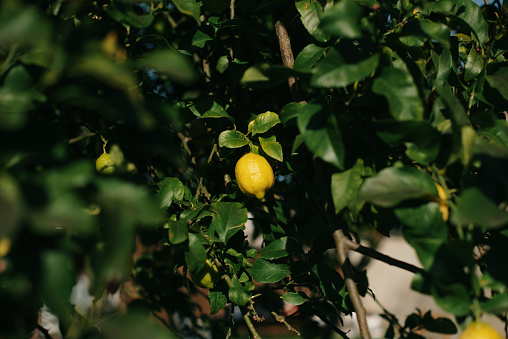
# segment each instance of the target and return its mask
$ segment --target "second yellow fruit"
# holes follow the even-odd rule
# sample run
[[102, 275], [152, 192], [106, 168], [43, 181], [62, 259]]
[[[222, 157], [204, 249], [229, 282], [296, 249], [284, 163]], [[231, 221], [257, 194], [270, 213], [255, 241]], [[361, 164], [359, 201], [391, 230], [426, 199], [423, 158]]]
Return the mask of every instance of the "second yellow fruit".
[[469, 324], [460, 337], [460, 339], [503, 339], [504, 337], [499, 334], [490, 324], [480, 321], [476, 321]]
[[96, 168], [97, 172], [105, 174], [111, 174], [115, 172], [115, 165], [110, 154], [108, 153], [103, 153], [96, 161]]
[[266, 192], [272, 188], [274, 184], [274, 173], [269, 163], [263, 156], [252, 153], [247, 153], [239, 159], [235, 167], [235, 174], [238, 185], [241, 191], [248, 196], [261, 199], [265, 196]]

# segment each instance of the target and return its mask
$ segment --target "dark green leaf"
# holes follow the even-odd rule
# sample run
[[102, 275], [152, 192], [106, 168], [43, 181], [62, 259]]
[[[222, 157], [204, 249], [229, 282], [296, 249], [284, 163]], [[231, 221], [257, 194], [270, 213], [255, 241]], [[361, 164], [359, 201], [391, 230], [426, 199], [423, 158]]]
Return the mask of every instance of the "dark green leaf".
[[24, 125], [27, 119], [26, 113], [38, 105], [46, 100], [45, 96], [37, 90], [29, 72], [21, 65], [16, 65], [7, 74], [4, 80], [3, 86], [0, 87], [0, 130], [7, 130], [18, 129]]
[[508, 295], [506, 292], [499, 294], [492, 297], [480, 303], [480, 306], [483, 311], [500, 315], [505, 314], [508, 310]]
[[172, 80], [184, 84], [190, 84], [196, 79], [196, 75], [194, 67], [190, 59], [177, 51], [169, 49], [165, 50], [160, 50], [148, 53], [142, 60], [138, 62], [140, 68], [152, 68], [167, 76]]
[[468, 55], [465, 66], [465, 71], [464, 80], [467, 81], [471, 80], [475, 78], [483, 71], [484, 65], [484, 59], [479, 55], [474, 47], [472, 47]]
[[432, 195], [436, 195], [437, 193], [435, 185], [428, 175], [412, 167], [406, 167], [400, 168], [390, 167], [382, 170], [375, 176], [366, 179], [360, 190], [359, 199], [366, 200], [383, 207], [392, 207], [405, 200], [411, 199], [422, 198]]
[[310, 72], [314, 66], [322, 57], [326, 50], [325, 48], [312, 44], [308, 44], [310, 45], [305, 46], [302, 50], [297, 56], [294, 62], [293, 68], [300, 72]]
[[359, 81], [369, 76], [375, 72], [379, 63], [379, 55], [375, 54], [362, 59], [351, 60], [347, 60], [334, 49], [331, 49], [327, 56], [319, 61], [315, 72], [311, 79], [311, 85], [317, 87], [323, 88], [334, 87], [344, 87], [354, 83], [355, 81]]
[[171, 220], [167, 223], [168, 229], [168, 234], [169, 242], [174, 245], [179, 244], [187, 240], [188, 238], [188, 225], [186, 221], [184, 220], [179, 220], [175, 221]]
[[435, 319], [432, 317], [430, 311], [425, 314], [423, 319], [424, 321], [424, 325], [425, 329], [431, 332], [447, 334], [452, 335], [457, 333], [457, 328], [453, 321], [447, 318], [440, 317]]
[[500, 227], [508, 223], [508, 213], [500, 209], [476, 187], [465, 189], [460, 196], [456, 197], [457, 201], [457, 208], [453, 210], [452, 209], [451, 220], [454, 224], [461, 226], [466, 226], [472, 224], [487, 227]]
[[284, 264], [271, 263], [263, 259], [257, 259], [254, 263], [252, 267], [252, 275], [255, 281], [259, 283], [273, 283], [277, 282], [281, 280], [290, 274], [290, 270], [288, 266]]
[[203, 48], [208, 41], [213, 41], [213, 37], [212, 39], [211, 37], [200, 30], [197, 30], [195, 35], [193, 36], [192, 41], [192, 46], [198, 47], [199, 48]]
[[296, 8], [300, 14], [302, 23], [307, 30], [316, 40], [321, 42], [325, 42], [329, 40], [329, 34], [324, 33], [319, 27], [320, 19], [324, 12], [323, 7], [319, 1], [313, 0], [297, 0], [295, 3]]
[[199, 3], [194, 0], [173, 0], [172, 2], [181, 13], [183, 14], [192, 16], [196, 21], [199, 25], [200, 23], [200, 8]]
[[373, 91], [378, 94], [385, 96], [388, 102], [391, 114], [395, 119], [400, 121], [409, 120], [421, 120], [423, 117], [424, 107], [419, 95], [418, 90], [411, 76], [403, 70], [395, 68], [390, 68], [384, 67], [379, 76], [380, 77], [375, 78], [373, 85]]
[[207, 257], [205, 247], [204, 249], [202, 238], [197, 235], [193, 233], [188, 233], [189, 245], [189, 251], [185, 252], [185, 260], [188, 267], [191, 272], [198, 272], [202, 270], [205, 266]]
[[282, 108], [281, 112], [279, 115], [281, 121], [284, 125], [292, 119], [298, 117], [300, 110], [307, 104], [305, 103], [290, 102]]
[[211, 207], [213, 214], [211, 225], [219, 237], [220, 240], [225, 243], [237, 232], [243, 230], [248, 219], [247, 210], [241, 203], [233, 202], [215, 202]]
[[268, 111], [257, 115], [255, 119], [250, 123], [248, 127], [248, 131], [252, 133], [253, 137], [256, 134], [267, 132], [270, 129], [277, 124], [281, 122], [277, 113]]
[[197, 116], [203, 118], [227, 118], [230, 122], [234, 124], [234, 118], [228, 115], [227, 111], [220, 105], [215, 101], [213, 97], [209, 96], [205, 96], [207, 97], [202, 97], [195, 101], [193, 105], [189, 106], [189, 109]]
[[210, 315], [212, 315], [216, 314], [227, 305], [227, 298], [222, 292], [218, 291], [213, 291], [209, 290], [208, 292], [210, 305]]
[[281, 297], [282, 299], [290, 304], [295, 305], [300, 305], [302, 304], [309, 299], [307, 295], [304, 292], [301, 291], [297, 292], [289, 292], [285, 294]]
[[157, 184], [159, 189], [157, 193], [157, 198], [161, 209], [169, 208], [174, 201], [178, 202], [183, 200], [187, 190], [190, 194], [190, 190], [177, 178], [166, 177]]
[[487, 75], [486, 78], [488, 82], [493, 88], [497, 89], [502, 96], [507, 100], [508, 100], [508, 67], [504, 67], [500, 68], [492, 74]]
[[233, 277], [232, 280], [231, 285], [229, 289], [229, 298], [233, 303], [238, 305], [241, 306], [246, 305], [249, 300], [251, 296], [245, 289], [245, 287], [241, 285], [241, 284], [237, 277]]
[[334, 5], [323, 17], [321, 20], [320, 26], [325, 32], [330, 33], [336, 36], [345, 37], [352, 39], [357, 39], [362, 37], [363, 35], [361, 24], [361, 20], [364, 16], [364, 8], [354, 0], [341, 0]]
[[269, 156], [277, 160], [278, 161], [283, 162], [283, 157], [282, 148], [279, 142], [276, 141], [276, 137], [274, 136], [270, 136], [272, 137], [266, 138], [259, 137], [260, 144], [264, 152]]
[[336, 173], [332, 175], [331, 190], [336, 213], [338, 213], [344, 208], [349, 206], [357, 201], [357, 196], [360, 188], [363, 182], [362, 174], [363, 172], [363, 159], [358, 159], [353, 167], [341, 173]]
[[249, 144], [250, 142], [246, 137], [246, 136], [239, 132], [235, 130], [227, 130], [220, 133], [218, 141], [219, 143], [219, 147], [235, 148], [239, 148]]
[[288, 237], [284, 237], [277, 240], [273, 241], [264, 248], [261, 253], [259, 257], [265, 259], [270, 260], [285, 257], [289, 254], [287, 250], [288, 241]]
[[342, 142], [341, 134], [335, 116], [324, 109], [321, 105], [309, 103], [301, 106], [297, 121], [300, 132], [303, 136], [306, 144], [309, 149], [322, 159], [342, 169], [344, 165], [345, 153], [345, 148]]

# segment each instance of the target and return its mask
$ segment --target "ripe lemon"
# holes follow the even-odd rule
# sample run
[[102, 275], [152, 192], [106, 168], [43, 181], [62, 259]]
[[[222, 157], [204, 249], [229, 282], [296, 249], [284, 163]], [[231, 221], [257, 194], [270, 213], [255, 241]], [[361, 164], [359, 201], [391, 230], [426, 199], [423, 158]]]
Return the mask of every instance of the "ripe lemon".
[[490, 324], [479, 321], [474, 322], [470, 323], [461, 335], [459, 339], [503, 339], [504, 337], [499, 334]]
[[442, 215], [443, 220], [446, 222], [449, 218], [449, 211], [448, 204], [443, 202], [447, 202], [447, 197], [446, 193], [444, 189], [440, 184], [436, 183], [435, 183], [438, 193], [439, 198], [443, 201], [439, 201], [439, 209]]
[[113, 161], [111, 155], [107, 153], [103, 153], [96, 161], [96, 168], [97, 172], [107, 174], [111, 174], [115, 172], [115, 166]]
[[274, 184], [274, 174], [272, 169], [267, 160], [262, 156], [252, 153], [247, 153], [238, 160], [235, 167], [235, 174], [239, 187], [244, 194], [251, 197], [255, 197], [261, 199], [265, 196], [266, 192], [272, 188]]
[[210, 289], [214, 287], [216, 283], [220, 280], [220, 275], [217, 267], [215, 263], [211, 262], [207, 259], [205, 265], [203, 269], [197, 272], [193, 273], [191, 271], [191, 277], [194, 283], [202, 288], [206, 288]]

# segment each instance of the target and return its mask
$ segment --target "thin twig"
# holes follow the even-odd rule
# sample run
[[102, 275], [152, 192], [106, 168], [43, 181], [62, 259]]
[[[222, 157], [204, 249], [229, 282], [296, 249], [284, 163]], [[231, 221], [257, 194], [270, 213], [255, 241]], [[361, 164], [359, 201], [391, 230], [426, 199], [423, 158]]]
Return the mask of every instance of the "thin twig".
[[287, 329], [295, 333], [299, 336], [301, 335], [299, 331], [298, 331], [288, 323], [285, 319], [285, 317], [281, 316], [276, 313], [272, 311], [271, 314], [275, 317], [276, 321], [281, 322], [279, 323], [284, 323]]
[[314, 314], [322, 321], [328, 326], [336, 333], [345, 339], [348, 339], [347, 334], [341, 330], [331, 321], [327, 318], [320, 312], [313, 308]]
[[422, 269], [418, 267], [408, 263], [391, 257], [377, 251], [371, 248], [363, 246], [345, 237], [344, 241], [349, 249], [369, 257], [385, 263], [390, 265], [395, 266], [413, 273], [417, 273], [422, 271]]

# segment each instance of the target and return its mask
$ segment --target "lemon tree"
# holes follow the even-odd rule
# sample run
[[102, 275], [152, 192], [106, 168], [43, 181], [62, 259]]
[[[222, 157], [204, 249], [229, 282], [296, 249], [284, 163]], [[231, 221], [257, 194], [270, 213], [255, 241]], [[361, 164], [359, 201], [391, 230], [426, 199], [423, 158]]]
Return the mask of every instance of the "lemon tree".
[[[353, 250], [362, 256], [361, 264], [375, 259], [412, 273], [411, 289], [431, 297], [442, 310], [440, 318], [416, 304], [411, 314], [394, 316], [386, 307], [381, 312], [386, 338], [420, 338], [425, 331], [452, 335], [475, 330], [494, 334], [478, 321], [491, 318], [496, 329], [504, 328], [508, 306], [508, 276], [505, 263], [508, 246], [508, 115], [506, 105], [508, 98], [508, 11], [503, 1], [441, 0], [262, 0], [146, 0], [48, 1], [2, 0], [0, 4], [0, 336], [7, 338], [29, 337], [33, 330], [48, 338], [50, 329], [39, 322], [38, 311], [43, 307], [58, 317], [61, 336], [67, 338], [231, 338], [244, 333], [258, 339], [266, 327], [281, 329], [278, 335], [311, 338], [333, 332], [342, 339], [352, 335], [343, 321], [351, 317], [362, 338], [372, 338], [363, 303], [377, 294], [369, 285], [369, 266], [356, 265], [348, 258]], [[375, 251], [380, 240], [400, 234], [420, 260], [417, 266]], [[93, 306], [78, 305], [71, 301], [78, 278], [87, 275]], [[100, 312], [100, 297], [119, 290], [124, 298], [118, 312]]]

